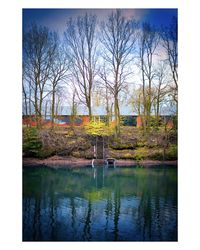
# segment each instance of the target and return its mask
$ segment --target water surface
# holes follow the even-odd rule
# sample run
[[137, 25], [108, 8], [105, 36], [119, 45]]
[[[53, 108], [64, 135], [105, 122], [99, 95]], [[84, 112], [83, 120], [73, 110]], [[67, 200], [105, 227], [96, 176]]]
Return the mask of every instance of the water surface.
[[144, 168], [131, 167], [115, 168], [108, 168], [100, 167], [93, 169], [90, 167], [85, 168], [55, 169], [40, 167], [35, 167], [31, 168], [24, 168], [23, 173], [23, 240], [26, 241], [177, 241], [177, 169], [168, 167]]

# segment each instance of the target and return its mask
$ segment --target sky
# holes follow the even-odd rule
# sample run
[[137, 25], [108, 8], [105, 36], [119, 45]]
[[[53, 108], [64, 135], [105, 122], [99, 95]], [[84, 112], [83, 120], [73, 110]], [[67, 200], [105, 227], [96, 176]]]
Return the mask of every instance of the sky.
[[[49, 27], [52, 30], [57, 31], [61, 33], [64, 32], [66, 24], [67, 19], [71, 17], [75, 17], [84, 15], [87, 11], [87, 13], [95, 14], [100, 21], [102, 21], [106, 19], [112, 11], [114, 11], [117, 9], [23, 9], [23, 29], [26, 30], [31, 23], [36, 23], [40, 25]], [[173, 16], [177, 17], [178, 13], [177, 9], [122, 9], [123, 16], [129, 19], [133, 17], [138, 21], [145, 22], [149, 22], [153, 25], [158, 27], [162, 25], [163, 26], [168, 26], [170, 23]]]
[[[66, 23], [68, 18], [82, 16], [87, 13], [96, 15], [99, 21], [103, 21], [107, 19], [110, 14], [117, 9], [23, 9], [23, 30], [26, 31], [31, 23], [36, 23], [40, 25], [49, 27], [50, 30], [59, 32], [60, 35], [62, 35], [66, 28]], [[127, 19], [131, 19], [133, 18], [137, 21], [144, 22], [150, 22], [153, 26], [157, 27], [164, 26], [168, 26], [171, 22], [172, 17], [175, 16], [177, 17], [178, 13], [177, 9], [133, 9], [121, 9], [123, 16]], [[141, 75], [138, 70], [139, 69], [134, 69], [135, 74], [133, 80], [131, 77], [131, 82], [138, 86], [141, 84]], [[166, 55], [160, 51], [158, 60], [160, 60], [162, 54]], [[131, 89], [133, 85], [130, 85], [130, 89]]]

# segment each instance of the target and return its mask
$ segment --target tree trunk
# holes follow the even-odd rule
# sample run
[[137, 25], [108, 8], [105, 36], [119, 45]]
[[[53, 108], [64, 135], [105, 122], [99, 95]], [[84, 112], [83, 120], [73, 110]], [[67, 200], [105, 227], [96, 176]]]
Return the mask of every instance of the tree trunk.
[[110, 123], [110, 110], [109, 106], [108, 93], [108, 88], [106, 83], [106, 111], [107, 119], [106, 123], [108, 127]]
[[160, 107], [160, 97], [159, 94], [157, 98], [156, 109], [156, 127], [157, 129], [159, 125], [159, 121]]
[[143, 81], [143, 110], [142, 125], [143, 129], [146, 134], [146, 100], [145, 85]]
[[91, 122], [92, 119], [92, 115], [91, 102], [88, 106], [89, 118]]
[[27, 95], [23, 84], [22, 88], [23, 87], [24, 98], [25, 110], [25, 114], [27, 117], [28, 113], [28, 108], [27, 99]]
[[40, 126], [39, 117], [38, 104], [37, 91], [37, 87], [34, 92], [34, 100], [35, 98], [34, 102], [35, 114], [36, 125], [38, 129]]
[[117, 138], [120, 134], [120, 117], [119, 108], [118, 97], [116, 94], [114, 97], [114, 107], [115, 121], [116, 125], [115, 123], [115, 134]]
[[54, 123], [55, 113], [55, 89], [53, 85], [52, 99], [52, 106], [51, 115], [52, 127], [54, 127]]
[[142, 122], [142, 126], [145, 134], [146, 132], [146, 99], [145, 84], [144, 68], [144, 53], [143, 49], [144, 49], [142, 46], [141, 64], [142, 76], [142, 80], [143, 86], [142, 86], [143, 102], [143, 111]]
[[149, 79], [148, 83], [149, 81], [148, 92], [147, 105], [146, 120], [146, 125], [148, 132], [150, 128], [151, 110], [151, 94], [152, 96], [151, 89], [151, 80], [149, 77]]

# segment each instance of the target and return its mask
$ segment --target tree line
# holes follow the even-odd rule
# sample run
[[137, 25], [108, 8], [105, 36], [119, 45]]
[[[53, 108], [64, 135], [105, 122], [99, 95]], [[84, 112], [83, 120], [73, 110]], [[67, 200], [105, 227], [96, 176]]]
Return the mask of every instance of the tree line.
[[120, 135], [120, 105], [131, 105], [133, 111], [142, 117], [143, 131], [147, 131], [150, 126], [152, 113], [158, 122], [163, 107], [171, 108], [177, 116], [178, 98], [178, 73], [177, 18], [173, 17], [171, 23], [168, 27], [155, 27], [150, 23], [139, 23], [134, 18], [130, 19], [126, 19], [119, 10], [110, 14], [105, 21], [100, 22], [95, 15], [84, 14], [86, 15], [67, 19], [65, 32], [61, 35], [45, 27], [33, 23], [23, 34], [23, 115], [29, 115], [34, 114], [38, 126], [40, 126], [42, 117], [51, 114], [52, 125], [54, 124], [56, 115], [58, 115], [64, 104], [71, 107], [71, 115], [75, 116], [79, 105], [85, 105], [91, 120], [93, 113], [93, 106], [101, 105], [105, 107], [108, 125], [114, 115], [115, 125], [115, 133]]

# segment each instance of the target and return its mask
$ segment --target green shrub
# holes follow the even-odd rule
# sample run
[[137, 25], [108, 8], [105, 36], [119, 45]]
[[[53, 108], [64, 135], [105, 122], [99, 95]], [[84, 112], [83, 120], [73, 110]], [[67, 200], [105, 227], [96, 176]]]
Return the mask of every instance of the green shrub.
[[142, 155], [135, 155], [134, 159], [137, 161], [140, 161], [144, 159]]
[[23, 133], [23, 152], [28, 156], [35, 156], [37, 157], [42, 147], [42, 143], [39, 136], [38, 130], [35, 128], [24, 128]]
[[132, 153], [124, 153], [126, 154], [122, 154], [121, 159], [133, 159], [134, 157]]
[[173, 127], [176, 131], [178, 127], [178, 118], [179, 117], [175, 116], [173, 118], [173, 126], [175, 127]]
[[147, 145], [147, 142], [143, 140], [144, 141], [141, 140], [137, 142], [137, 147], [143, 147]]
[[90, 150], [86, 150], [84, 154], [86, 155], [84, 155], [85, 159], [93, 159], [94, 157], [93, 150], [89, 149]]
[[169, 160], [176, 160], [177, 158], [178, 151], [177, 146], [176, 144], [171, 144], [167, 150], [166, 151], [166, 159]]
[[144, 148], [137, 148], [134, 152], [134, 159], [138, 161], [143, 160], [147, 158], [148, 158], [149, 154], [149, 152], [148, 148], [142, 147]]
[[73, 151], [71, 155], [76, 158], [82, 158], [82, 156], [81, 152], [77, 151]]
[[163, 160], [163, 149], [161, 148], [156, 148], [158, 149], [153, 149], [149, 155], [149, 159], [156, 160]]
[[162, 121], [160, 117], [159, 116], [158, 120], [156, 116], [151, 116], [150, 119], [149, 123], [150, 121], [150, 127], [157, 129], [158, 129], [158, 128], [162, 123]]
[[126, 159], [132, 158], [132, 155], [130, 153], [126, 153], [124, 156], [124, 158], [128, 158]]
[[91, 122], [84, 126], [86, 134], [93, 136], [110, 136], [114, 134], [114, 128], [111, 126], [107, 126], [104, 122], [98, 121], [100, 122], [90, 121]]
[[39, 151], [38, 152], [36, 156], [39, 158], [45, 158], [55, 155], [55, 151], [53, 149], [49, 148], [43, 148]]
[[113, 149], [118, 150], [130, 149], [134, 149], [135, 148], [137, 144], [137, 140], [130, 140], [129, 138], [129, 140], [126, 138], [112, 138], [114, 139], [110, 140], [109, 146]]

